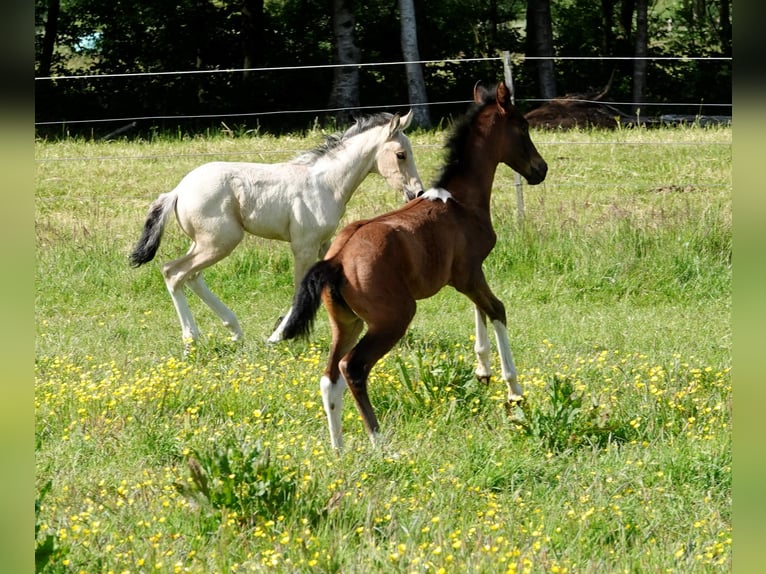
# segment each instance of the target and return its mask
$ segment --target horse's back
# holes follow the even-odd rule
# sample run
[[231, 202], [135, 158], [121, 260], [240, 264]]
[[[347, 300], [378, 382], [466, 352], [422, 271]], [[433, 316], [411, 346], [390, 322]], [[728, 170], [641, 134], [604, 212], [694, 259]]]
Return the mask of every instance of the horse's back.
[[341, 263], [347, 279], [356, 290], [363, 292], [385, 292], [392, 293], [398, 290], [406, 291], [413, 299], [422, 299], [432, 296], [450, 281], [456, 246], [462, 243], [460, 231], [454, 229], [449, 214], [451, 208], [432, 202], [425, 201], [418, 204], [408, 204], [399, 209], [374, 218], [355, 222], [345, 227], [336, 238], [326, 256]]
[[195, 191], [197, 195], [207, 190], [214, 190], [231, 186], [233, 181], [251, 190], [258, 189], [287, 188], [298, 178], [305, 178], [305, 170], [297, 166], [290, 168], [289, 164], [279, 163], [273, 164], [242, 162], [219, 162], [204, 163], [191, 171], [178, 184], [177, 189], [187, 191]]
[[269, 164], [242, 162], [210, 162], [199, 166], [187, 174], [175, 189], [178, 198], [177, 211], [179, 222], [184, 230], [207, 228], [210, 234], [220, 226], [237, 226], [252, 234], [271, 239], [290, 240], [289, 222], [294, 208], [296, 190], [305, 185], [306, 170], [300, 166], [289, 166], [285, 164]]

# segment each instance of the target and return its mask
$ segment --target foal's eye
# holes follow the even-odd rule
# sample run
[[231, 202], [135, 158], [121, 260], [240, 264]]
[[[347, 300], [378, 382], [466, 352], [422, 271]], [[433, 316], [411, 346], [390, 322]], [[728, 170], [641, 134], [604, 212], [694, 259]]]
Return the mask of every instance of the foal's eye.
[[400, 160], [405, 160], [406, 158], [406, 152], [400, 151], [398, 152], [396, 152], [396, 157]]

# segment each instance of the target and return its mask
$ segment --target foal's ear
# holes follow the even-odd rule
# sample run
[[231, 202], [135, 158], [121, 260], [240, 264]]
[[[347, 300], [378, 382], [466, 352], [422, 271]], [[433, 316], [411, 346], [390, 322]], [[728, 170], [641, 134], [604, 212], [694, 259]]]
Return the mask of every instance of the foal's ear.
[[404, 116], [401, 119], [400, 125], [400, 129], [403, 131], [407, 129], [410, 125], [413, 118], [413, 111], [411, 108], [408, 113]]
[[479, 104], [483, 104], [488, 92], [481, 84], [481, 81], [477, 81], [474, 87], [474, 103]]
[[393, 137], [397, 132], [397, 131], [401, 129], [401, 118], [398, 113], [394, 114], [390, 121], [389, 126], [389, 138]]
[[512, 97], [512, 93], [503, 80], [498, 83], [496, 97], [497, 106], [501, 114], [508, 113], [510, 110]]

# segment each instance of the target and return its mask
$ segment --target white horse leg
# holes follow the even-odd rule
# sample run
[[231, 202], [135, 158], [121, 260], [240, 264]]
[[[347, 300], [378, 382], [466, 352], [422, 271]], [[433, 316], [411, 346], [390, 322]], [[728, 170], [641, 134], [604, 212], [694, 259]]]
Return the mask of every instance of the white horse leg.
[[170, 295], [177, 313], [182, 329], [182, 339], [184, 344], [187, 348], [198, 340], [199, 332], [191, 312], [184, 290], [184, 282], [175, 280], [175, 278], [166, 273], [167, 265], [163, 270], [166, 286]]
[[[311, 238], [303, 237], [300, 243], [296, 242], [290, 243], [294, 258], [294, 291], [297, 291], [304, 276], [313, 263], [317, 261], [317, 249], [322, 256], [328, 247], [326, 242], [320, 242], [318, 238], [314, 237]], [[267, 340], [268, 343], [275, 343], [283, 340], [283, 333], [292, 311], [291, 306]]]
[[[181, 323], [183, 339], [188, 351], [188, 342], [196, 342], [199, 336], [199, 332], [194, 320], [184, 292], [185, 285], [190, 282], [190, 286], [196, 294], [198, 286], [194, 284], [201, 271], [219, 261], [228, 255], [241, 240], [243, 233], [239, 228], [239, 233], [227, 238], [228, 242], [224, 243], [222, 238], [218, 238], [221, 244], [217, 245], [194, 242], [185, 256], [163, 264], [162, 271], [166, 286], [169, 291]], [[205, 286], [204, 291], [211, 294]]]
[[243, 333], [236, 316], [216, 295], [212, 293], [206, 284], [201, 274], [198, 274], [187, 281], [190, 288], [222, 321], [232, 334], [232, 340], [237, 341], [243, 339]]
[[475, 315], [475, 342], [474, 349], [477, 360], [477, 366], [475, 373], [478, 379], [488, 382], [491, 373], [491, 369], [489, 356], [490, 348], [485, 314], [476, 306], [474, 307]]
[[508, 398], [509, 402], [516, 402], [523, 399], [523, 391], [517, 380], [517, 373], [509, 343], [506, 325], [495, 319], [492, 323], [494, 328], [498, 350], [501, 362], [502, 378], [505, 381], [508, 388]]
[[343, 396], [346, 387], [346, 383], [342, 374], [339, 374], [338, 380], [333, 383], [326, 375], [321, 378], [320, 383], [320, 388], [322, 396], [323, 404], [327, 417], [332, 447], [339, 450], [343, 448], [342, 427], [342, 412]]
[[370, 443], [375, 447], [380, 447], [385, 444], [384, 438], [382, 433], [378, 431], [373, 432], [369, 434]]
[[283, 317], [274, 331], [267, 340], [268, 343], [275, 343], [281, 341], [283, 338], [283, 334], [285, 326], [291, 315], [292, 311], [292, 305]]

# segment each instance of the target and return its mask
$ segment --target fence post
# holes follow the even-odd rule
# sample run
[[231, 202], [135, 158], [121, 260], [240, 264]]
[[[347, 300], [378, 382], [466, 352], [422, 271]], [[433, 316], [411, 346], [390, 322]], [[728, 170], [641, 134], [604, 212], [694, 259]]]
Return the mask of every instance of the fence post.
[[[525, 217], [525, 212], [523, 192], [521, 177], [519, 173], [514, 171], [517, 203], [517, 217], [519, 225], [523, 225]], [[511, 101], [515, 106], [515, 99], [513, 83], [511, 60], [510, 51], [503, 51], [503, 56], [504, 78], [506, 84], [511, 91]]]

